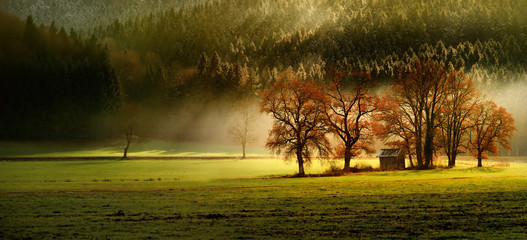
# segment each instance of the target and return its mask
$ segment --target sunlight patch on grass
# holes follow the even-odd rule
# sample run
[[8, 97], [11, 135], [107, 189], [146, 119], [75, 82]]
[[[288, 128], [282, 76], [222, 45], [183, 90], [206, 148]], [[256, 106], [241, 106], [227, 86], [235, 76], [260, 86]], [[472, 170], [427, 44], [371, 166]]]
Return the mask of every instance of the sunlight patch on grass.
[[[114, 140], [98, 141], [94, 142], [86, 141], [60, 142], [44, 141], [46, 142], [32, 141], [0, 141], [0, 157], [119, 157], [123, 155], [124, 144], [121, 139], [112, 139]], [[234, 145], [222, 145], [202, 143], [173, 142], [169, 141], [145, 139], [131, 144], [128, 155], [131, 157], [149, 157], [192, 156], [202, 157], [205, 156], [216, 156], [214, 157], [226, 156], [230, 157], [241, 156], [241, 147]], [[270, 156], [269, 152], [262, 148], [247, 148], [247, 156]]]

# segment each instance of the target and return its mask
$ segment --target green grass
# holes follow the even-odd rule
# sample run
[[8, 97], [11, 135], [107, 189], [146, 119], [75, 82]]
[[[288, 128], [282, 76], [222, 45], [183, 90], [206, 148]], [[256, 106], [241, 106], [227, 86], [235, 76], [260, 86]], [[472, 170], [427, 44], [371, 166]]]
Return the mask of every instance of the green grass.
[[[296, 164], [287, 164], [277, 157], [268, 159], [249, 159], [245, 160], [227, 159], [213, 160], [203, 159], [181, 160], [93, 160], [71, 161], [8, 161], [0, 162], [0, 192], [70, 191], [98, 190], [102, 191], [115, 190], [132, 191], [136, 190], [151, 189], [164, 190], [176, 187], [235, 187], [239, 185], [246, 186], [308, 184], [330, 181], [334, 183], [425, 180], [430, 179], [489, 178], [521, 177], [527, 175], [527, 164], [521, 163], [511, 163], [511, 167], [493, 168], [465, 168], [441, 169], [422, 171], [406, 171], [374, 172], [366, 174], [356, 174], [351, 176], [334, 178], [281, 179], [273, 181], [272, 177], [295, 174], [296, 170]], [[320, 173], [325, 170], [325, 166], [316, 161], [308, 170], [308, 173]], [[368, 160], [361, 160], [364, 164]]]
[[[23, 157], [53, 157], [57, 158], [62, 157], [119, 157], [123, 155], [124, 139], [111, 139], [104, 141], [41, 141], [0, 141], [0, 158]], [[152, 139], [141, 139], [131, 143], [128, 155], [132, 157], [137, 156], [163, 157], [170, 156], [178, 157], [223, 156], [241, 156], [241, 147], [235, 144], [227, 145], [222, 145], [202, 143], [197, 143], [175, 142]], [[248, 156], [268, 156], [269, 152], [262, 148], [256, 147], [249, 147], [247, 150]]]
[[[117, 239], [213, 239], [290, 238], [294, 239], [347, 238], [380, 239], [384, 238], [479, 239], [500, 238], [523, 239], [527, 236], [527, 163], [511, 163], [509, 167], [457, 168], [440, 170], [375, 172], [338, 177], [294, 178], [272, 178], [277, 175], [294, 174], [295, 164], [287, 165], [279, 159], [211, 160], [196, 160], [64, 161], [0, 161], [0, 239], [40, 238]], [[325, 167], [315, 163], [308, 173], [322, 172]]]

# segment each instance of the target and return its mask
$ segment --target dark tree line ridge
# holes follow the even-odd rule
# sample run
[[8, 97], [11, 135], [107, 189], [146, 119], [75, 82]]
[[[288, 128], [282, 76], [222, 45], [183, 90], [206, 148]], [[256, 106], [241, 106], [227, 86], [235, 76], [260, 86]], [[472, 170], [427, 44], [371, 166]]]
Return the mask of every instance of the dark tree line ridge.
[[24, 23], [10, 16], [0, 13], [0, 40], [2, 56], [0, 60], [0, 71], [2, 75], [2, 86], [0, 90], [0, 136], [10, 138], [89, 138], [93, 132], [91, 118], [103, 112], [109, 112], [119, 107], [120, 102], [119, 89], [115, 73], [110, 63], [106, 49], [100, 44], [94, 36], [84, 39], [78, 37], [74, 31], [67, 33], [62, 27], [59, 31], [53, 27], [37, 27], [30, 15]]

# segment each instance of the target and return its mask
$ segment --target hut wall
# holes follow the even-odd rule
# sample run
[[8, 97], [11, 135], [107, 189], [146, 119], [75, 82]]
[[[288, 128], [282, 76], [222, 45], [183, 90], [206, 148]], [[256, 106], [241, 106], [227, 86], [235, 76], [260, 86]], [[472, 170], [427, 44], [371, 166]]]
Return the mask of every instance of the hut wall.
[[381, 170], [385, 170], [404, 169], [405, 167], [405, 160], [404, 155], [400, 155], [396, 157], [381, 157], [380, 160], [380, 166]]
[[397, 169], [404, 169], [405, 167], [405, 155], [403, 154], [399, 154], [399, 156], [397, 158]]
[[381, 171], [382, 170], [387, 170], [398, 169], [398, 161], [396, 157], [384, 157], [380, 158]]

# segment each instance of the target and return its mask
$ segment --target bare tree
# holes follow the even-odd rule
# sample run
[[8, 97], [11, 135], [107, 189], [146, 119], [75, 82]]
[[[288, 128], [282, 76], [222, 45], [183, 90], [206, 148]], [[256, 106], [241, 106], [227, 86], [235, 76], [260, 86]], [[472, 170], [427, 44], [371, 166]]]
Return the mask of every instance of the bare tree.
[[134, 139], [138, 138], [134, 133], [137, 127], [137, 123], [136, 116], [138, 109], [138, 107], [132, 104], [124, 104], [124, 105], [121, 110], [121, 125], [122, 131], [124, 135], [125, 141], [125, 143], [123, 151], [123, 157], [121, 158], [126, 159], [128, 156], [128, 151], [131, 143]]
[[123, 125], [123, 129], [125, 140], [126, 141], [122, 158], [125, 159], [127, 158], [127, 155], [129, 147], [134, 135], [133, 136], [134, 130], [134, 124], [132, 120], [128, 120], [130, 121], [126, 121]]
[[229, 130], [230, 135], [240, 144], [242, 145], [242, 153], [243, 151], [242, 159], [246, 159], [246, 148], [247, 144], [253, 142], [255, 138], [251, 135], [252, 129], [252, 124], [257, 118], [257, 111], [253, 107], [252, 101], [247, 98], [243, 98], [238, 105], [236, 113], [236, 119], [234, 123]]

